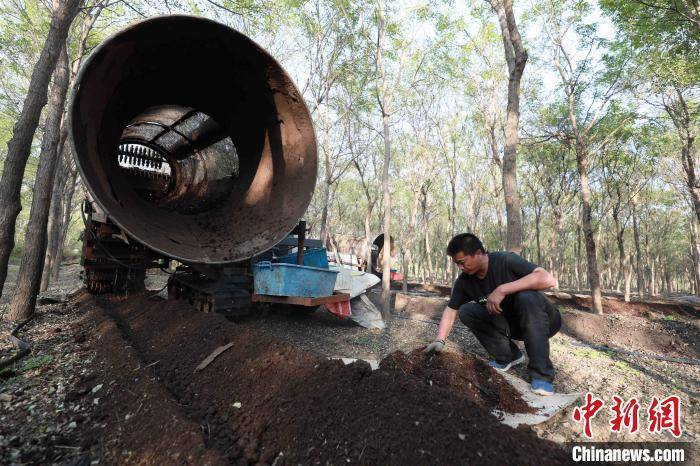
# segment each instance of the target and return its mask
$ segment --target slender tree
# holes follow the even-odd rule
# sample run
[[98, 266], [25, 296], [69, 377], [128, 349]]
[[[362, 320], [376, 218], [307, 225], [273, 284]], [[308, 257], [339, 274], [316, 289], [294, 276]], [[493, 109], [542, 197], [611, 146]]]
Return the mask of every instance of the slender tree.
[[47, 241], [47, 225], [59, 145], [61, 121], [69, 80], [67, 52], [64, 44], [58, 60], [50, 93], [46, 124], [34, 188], [30, 217], [25, 238], [25, 244], [16, 286], [10, 305], [9, 319], [15, 321], [27, 320], [33, 314], [41, 280]]
[[[591, 167], [591, 158], [606, 142], [596, 140], [595, 134], [602, 117], [606, 114], [609, 102], [618, 90], [616, 80], [606, 84], [597, 96], [597, 101], [590, 104], [583, 114], [579, 114], [586, 74], [592, 72], [592, 64], [589, 58], [592, 52], [598, 45], [597, 37], [586, 38], [580, 46], [586, 51], [586, 58], [577, 63], [570, 50], [566, 41], [570, 31], [581, 25], [581, 16], [589, 7], [585, 4], [575, 6], [573, 12], [567, 11], [565, 2], [550, 0], [542, 7], [545, 13], [546, 33], [549, 40], [553, 63], [561, 79], [567, 110], [568, 121], [571, 129], [571, 139], [566, 142], [572, 144], [576, 156], [581, 206], [581, 226], [585, 242], [589, 284], [592, 300], [592, 309], [595, 313], [602, 314], [602, 294], [592, 211], [592, 193], [589, 179]], [[594, 104], [598, 107], [593, 113], [588, 112]], [[614, 130], [602, 138], [613, 137]]]
[[505, 141], [502, 165], [502, 180], [507, 220], [507, 249], [519, 253], [522, 248], [522, 228], [521, 207], [518, 193], [516, 164], [517, 160], [518, 130], [520, 115], [520, 84], [529, 55], [523, 46], [513, 11], [512, 0], [489, 0], [490, 3], [498, 18], [503, 42], [506, 61], [508, 68], [508, 90], [505, 131]]
[[47, 229], [47, 245], [40, 287], [40, 291], [43, 292], [47, 290], [50, 283], [53, 265], [57, 260], [59, 246], [58, 242], [60, 234], [63, 209], [63, 190], [68, 180], [69, 174], [69, 169], [68, 165], [71, 161], [68, 160], [63, 156], [67, 151], [64, 144], [59, 140], [59, 152], [55, 177], [52, 190], [50, 210]]
[[47, 101], [47, 92], [50, 79], [61, 51], [64, 46], [70, 26], [83, 0], [55, 0], [48, 34], [41, 53], [31, 75], [27, 94], [19, 117], [13, 129], [13, 135], [8, 144], [8, 151], [0, 181], [0, 296], [6, 279], [10, 255], [14, 247], [15, 226], [16, 220], [22, 208], [20, 200], [20, 191], [27, 161], [30, 154], [32, 140], [37, 127], [42, 109]]
[[391, 256], [391, 193], [389, 185], [389, 173], [391, 161], [391, 145], [389, 121], [389, 107], [390, 93], [387, 87], [387, 78], [384, 60], [385, 34], [386, 27], [384, 2], [380, 0], [377, 5], [377, 41], [376, 56], [377, 78], [377, 98], [382, 118], [382, 134], [384, 142], [384, 163], [382, 173], [382, 189], [384, 209], [383, 230], [384, 237], [382, 263], [382, 314], [386, 320], [390, 315], [390, 300]]
[[[669, 93], [661, 96], [662, 105], [676, 130], [680, 144], [680, 159], [685, 175], [686, 186], [697, 218], [700, 222], [700, 177], [696, 168], [697, 158], [695, 142], [700, 124], [700, 114], [698, 110], [700, 104], [689, 99], [686, 93], [690, 94], [689, 89], [683, 89], [674, 82]], [[696, 82], [694, 88], [700, 88]]]
[[356, 7], [352, 2], [328, 2], [314, 0], [309, 2], [301, 2], [294, 11], [303, 32], [303, 48], [308, 50], [308, 58], [309, 74], [302, 90], [310, 104], [310, 110], [320, 134], [320, 154], [322, 158], [320, 237], [323, 242], [329, 241], [329, 210], [332, 199], [333, 187], [352, 163], [348, 158], [348, 150], [342, 143], [347, 140], [344, 135], [333, 137], [333, 129], [347, 130], [347, 125], [340, 120], [343, 116], [336, 113], [334, 94], [346, 78], [347, 73], [359, 55], [354, 53], [355, 25], [357, 16]]
[[[52, 277], [59, 267], [61, 258], [63, 223], [64, 193], [68, 188], [67, 184], [69, 180], [76, 180], [72, 173], [73, 161], [70, 156], [70, 146], [68, 142], [68, 128], [64, 117], [59, 140], [58, 162], [51, 198], [51, 207], [48, 225], [47, 250], [43, 270], [40, 291], [46, 291]], [[86, 7], [80, 18], [79, 36], [77, 42], [77, 49], [70, 70], [70, 82], [72, 82], [77, 74], [86, 52], [87, 41], [95, 23], [106, 5], [104, 0], [97, 0], [94, 4]], [[70, 211], [72, 195], [67, 206]]]

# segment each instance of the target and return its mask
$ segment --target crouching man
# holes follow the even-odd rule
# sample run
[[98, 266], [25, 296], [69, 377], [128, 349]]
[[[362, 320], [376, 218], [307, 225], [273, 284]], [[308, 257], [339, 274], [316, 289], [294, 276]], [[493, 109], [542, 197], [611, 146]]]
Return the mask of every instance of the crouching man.
[[462, 272], [453, 285], [450, 300], [442, 316], [436, 340], [426, 347], [426, 352], [442, 351], [453, 326], [456, 315], [471, 330], [489, 354], [494, 358], [489, 365], [500, 371], [505, 371], [524, 361], [524, 356], [513, 340], [523, 340], [528, 357], [532, 391], [541, 395], [554, 394], [553, 383], [555, 372], [549, 356], [549, 339], [559, 331], [561, 324], [561, 317], [559, 312], [540, 291], [555, 286], [557, 281], [545, 270], [531, 263], [513, 252], [497, 252], [487, 253], [479, 239], [473, 234], [465, 233], [453, 237], [447, 246], [447, 253]]

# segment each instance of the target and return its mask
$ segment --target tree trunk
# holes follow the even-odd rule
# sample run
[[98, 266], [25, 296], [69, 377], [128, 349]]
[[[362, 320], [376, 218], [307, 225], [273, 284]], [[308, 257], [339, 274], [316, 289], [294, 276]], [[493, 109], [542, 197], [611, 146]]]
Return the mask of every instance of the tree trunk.
[[659, 263], [658, 266], [659, 288], [659, 294], [666, 294], [668, 293], [668, 289], [666, 277], [665, 268], [663, 264]]
[[580, 267], [582, 263], [581, 250], [582, 250], [581, 243], [581, 234], [582, 230], [579, 225], [576, 227], [577, 239], [575, 249], [575, 254], [576, 260], [574, 265], [575, 273], [576, 278], [577, 290], [582, 290], [583, 288]]
[[682, 145], [681, 152], [681, 160], [684, 171], [686, 175], [686, 184], [691, 201], [698, 221], [700, 221], [700, 186], [696, 176], [694, 146], [695, 136], [691, 128], [692, 126], [689, 110], [681, 92], [677, 90], [678, 98], [678, 103], [681, 111], [677, 112], [666, 106], [667, 111], [673, 122], [677, 130]]
[[60, 237], [62, 215], [63, 211], [63, 191], [68, 178], [68, 172], [65, 161], [62, 155], [65, 148], [59, 139], [59, 153], [57, 156], [57, 168], [51, 196], [51, 201], [50, 214], [48, 222], [47, 243], [47, 247], [40, 287], [40, 291], [43, 292], [47, 290], [50, 283], [51, 273], [57, 255], [59, 235]]
[[648, 227], [646, 232], [645, 230], [644, 245], [645, 257], [646, 261], [642, 264], [644, 268], [643, 270], [644, 290], [645, 290], [644, 294], [651, 296], [652, 295], [651, 276], [651, 271], [653, 264], [653, 259], [650, 252], [649, 237]]
[[373, 210], [373, 205], [368, 201], [368, 207], [364, 222], [365, 237], [366, 249], [365, 267], [365, 271], [371, 274], [373, 270], [372, 257], [372, 246], [371, 227], [370, 223], [371, 219], [371, 215]]
[[579, 143], [576, 148], [578, 167], [582, 209], [582, 226], [586, 248], [588, 271], [588, 281], [591, 293], [592, 301], [592, 311], [597, 314], [602, 314], [602, 295], [601, 291], [596, 252], [596, 245], [592, 226], [591, 203], [591, 193], [588, 178], [589, 163], [587, 150], [583, 145]]
[[502, 167], [502, 183], [506, 207], [507, 227], [506, 249], [520, 254], [522, 247], [522, 223], [520, 201], [517, 189], [517, 178], [516, 167], [518, 136], [520, 92], [520, 82], [529, 56], [523, 47], [513, 11], [512, 0], [490, 0], [491, 5], [498, 17], [504, 47], [504, 51], [509, 73], [508, 93], [506, 116], [504, 153]]
[[[47, 253], [41, 280], [40, 291], [46, 291], [52, 279], [58, 279], [63, 252], [63, 244], [69, 223], [64, 221], [64, 196], [69, 178], [71, 179], [67, 207], [69, 213], [68, 218], [70, 221], [71, 203], [74, 190], [76, 176], [69, 168], [70, 162], [66, 160], [71, 148], [67, 142], [68, 128], [65, 122], [62, 126], [59, 141], [58, 166], [52, 194], [52, 201], [49, 221], [48, 234]], [[104, 1], [98, 0], [86, 14], [81, 23], [80, 34], [75, 55], [76, 59], [73, 61], [70, 71], [70, 79], [71, 83], [77, 74], [85, 54], [85, 50], [88, 37], [97, 19], [106, 5]]]
[[434, 276], [434, 270], [432, 256], [432, 249], [430, 239], [427, 219], [424, 214], [423, 220], [424, 226], [424, 240], [425, 254], [426, 258], [425, 262], [427, 266], [428, 276], [428, 281], [432, 283]]
[[[456, 199], [457, 195], [456, 190], [456, 181], [455, 177], [451, 176], [450, 180], [451, 190], [451, 209], [450, 220], [451, 238], [456, 235], [456, 214], [457, 216]], [[448, 257], [447, 267], [449, 267], [451, 274], [451, 282], [449, 283], [454, 283], [456, 281], [457, 273], [457, 269], [456, 264], [452, 263], [451, 258]]]
[[54, 6], [48, 34], [41, 53], [32, 73], [21, 113], [13, 129], [13, 136], [8, 142], [8, 150], [0, 180], [0, 297], [7, 275], [9, 258], [14, 246], [15, 226], [17, 217], [21, 210], [20, 192], [26, 164], [31, 151], [31, 145], [43, 108], [47, 101], [47, 91], [52, 73], [59, 55], [64, 46], [70, 26], [77, 12], [82, 0], [65, 0]]
[[389, 179], [391, 156], [391, 150], [389, 124], [389, 95], [383, 59], [383, 51], [385, 31], [385, 13], [383, 1], [378, 3], [377, 10], [377, 17], [378, 21], [377, 28], [378, 34], [377, 38], [376, 61], [378, 74], [377, 79], [378, 88], [377, 97], [382, 116], [382, 134], [384, 142], [384, 161], [382, 177], [382, 185], [384, 208], [383, 228], [384, 232], [384, 252], [382, 264], [382, 315], [385, 320], [390, 317], [390, 298], [391, 252], [391, 200], [389, 184]]
[[[618, 250], [618, 266], [619, 268], [616, 281], [617, 291], [620, 291], [620, 286], [623, 281], [626, 281], [627, 273], [627, 255], [625, 251], [624, 235], [625, 229], [624, 227], [620, 225], [619, 216], [619, 212], [614, 208], [612, 215], [614, 223]], [[625, 302], [629, 302], [629, 297], [627, 293], [626, 294]]]
[[698, 242], [697, 223], [697, 219], [694, 214], [690, 219], [691, 245], [691, 250], [693, 262], [693, 276], [692, 280], [694, 285], [695, 294], [700, 296], [700, 243]]
[[324, 245], [324, 246], [329, 247], [330, 245], [328, 227], [328, 215], [330, 196], [330, 186], [324, 178], [323, 185], [323, 203], [321, 220], [320, 231], [320, 238]]
[[384, 164], [382, 178], [382, 186], [385, 210], [383, 223], [384, 237], [384, 252], [382, 264], [382, 313], [385, 320], [390, 316], [390, 290], [391, 268], [392, 257], [391, 256], [391, 199], [389, 185], [389, 171], [391, 156], [390, 147], [388, 114], [383, 114], [384, 157]]
[[408, 281], [409, 269], [408, 265], [410, 261], [410, 248], [402, 248], [401, 252], [402, 256], [403, 271], [402, 290], [404, 293], [408, 291], [407, 283]]
[[64, 42], [57, 64], [50, 93], [46, 125], [35, 182], [30, 215], [24, 249], [16, 286], [10, 305], [9, 319], [13, 321], [22, 321], [28, 319], [33, 313], [40, 284], [46, 248], [47, 225], [58, 152], [60, 135], [61, 121], [69, 80], [68, 61], [66, 47]]
[[536, 208], [535, 215], [535, 224], [536, 236], [537, 258], [537, 264], [542, 266], [542, 261], [541, 238], [540, 226], [541, 218], [541, 212]]
[[58, 246], [56, 255], [56, 259], [53, 264], [51, 273], [53, 280], [58, 280], [60, 269], [60, 264], [62, 263], [66, 237], [70, 226], [73, 209], [73, 198], [79, 179], [75, 170], [71, 175], [67, 184], [68, 188], [63, 203], [63, 219], [61, 223], [61, 228], [58, 242]]
[[507, 216], [504, 223], [503, 212], [501, 209], [497, 209], [496, 214], [497, 225], [498, 229], [499, 243], [499, 249], [505, 249], [507, 241]]
[[[518, 117], [510, 115], [514, 112], [509, 108], [513, 105], [518, 105], [511, 103], [510, 90], [511, 85], [509, 85], [509, 91], [508, 116], [506, 124], [506, 141], [503, 162], [502, 179], [506, 209], [507, 231], [506, 249], [520, 254], [522, 247], [522, 222], [519, 196], [517, 190], [516, 157]], [[511, 121], [514, 118], [515, 122]]]
[[413, 248], [415, 233], [417, 229], [418, 213], [419, 204], [422, 196], [427, 196], [427, 188], [426, 184], [422, 184], [419, 190], [414, 190], [408, 221], [408, 227], [406, 232], [402, 241], [402, 259], [404, 262], [404, 275], [402, 288], [405, 293], [407, 290], [407, 284], [409, 269], [409, 267], [413, 265], [413, 256], [412, 252]]
[[631, 261], [631, 257], [628, 255], [625, 260], [625, 276], [624, 281], [625, 285], [624, 292], [624, 302], [630, 302], [631, 294], [631, 280], [632, 272]]
[[696, 217], [700, 222], [700, 185], [696, 175], [694, 147], [695, 133], [693, 122], [692, 112], [683, 94], [683, 90], [674, 86], [676, 97], [669, 102], [664, 98], [661, 98], [665, 109], [676, 128], [681, 145], [681, 163], [686, 176], [685, 180], [689, 195]]
[[639, 298], [642, 298], [644, 294], [645, 283], [644, 276], [644, 271], [642, 257], [642, 252], [640, 242], [640, 238], [636, 212], [636, 200], [633, 200], [632, 205], [633, 236], [635, 245], [636, 255], [635, 259], [637, 271], [637, 286]]
[[324, 245], [329, 245], [328, 237], [329, 235], [328, 228], [328, 215], [330, 199], [330, 192], [332, 176], [331, 171], [329, 151], [330, 150], [329, 143], [328, 125], [326, 119], [325, 112], [322, 112], [322, 118], [321, 116], [323, 136], [322, 150], [324, 165], [323, 190], [323, 201], [320, 231], [320, 238]]
[[554, 209], [553, 216], [552, 235], [550, 241], [550, 248], [552, 252], [553, 261], [552, 272], [557, 283], [556, 287], [558, 290], [561, 271], [562, 261], [561, 248], [562, 242], [560, 236], [562, 217], [561, 211], [558, 207]]

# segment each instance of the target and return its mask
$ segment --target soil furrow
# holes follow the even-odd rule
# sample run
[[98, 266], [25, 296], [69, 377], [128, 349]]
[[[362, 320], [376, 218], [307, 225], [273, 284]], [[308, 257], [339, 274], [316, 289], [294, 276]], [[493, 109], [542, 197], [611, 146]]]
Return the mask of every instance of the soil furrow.
[[[145, 297], [133, 296], [126, 300], [102, 300], [95, 305], [97, 319], [101, 313], [108, 313], [124, 338], [111, 337], [112, 345], [127, 344], [132, 346], [141, 366], [159, 362], [145, 370], [178, 409], [181, 416], [197, 434], [206, 462], [295, 464], [348, 463], [479, 463], [558, 464], [565, 460], [565, 453], [555, 444], [540, 439], [528, 429], [515, 430], [501, 424], [489, 413], [489, 409], [449, 387], [441, 387], [401, 371], [386, 369], [372, 372], [367, 364], [357, 363], [347, 366], [295, 348], [245, 324], [235, 324], [218, 315], [193, 312], [185, 303], [150, 301]], [[151, 409], [146, 417], [141, 412], [127, 420], [129, 430], [141, 432], [154, 422], [169, 423], [155, 410]], [[234, 345], [200, 373], [193, 369], [216, 348], [229, 343]], [[122, 350], [103, 346], [99, 354], [108, 359]], [[151, 442], [162, 432], [150, 431]]]

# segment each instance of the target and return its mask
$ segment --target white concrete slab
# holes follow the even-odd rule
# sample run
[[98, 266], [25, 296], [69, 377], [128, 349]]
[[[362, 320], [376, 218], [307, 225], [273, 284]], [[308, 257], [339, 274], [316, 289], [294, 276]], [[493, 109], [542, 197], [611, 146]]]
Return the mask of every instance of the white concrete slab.
[[521, 414], [507, 413], [497, 410], [491, 412], [503, 423], [512, 427], [516, 427], [522, 424], [531, 425], [536, 425], [546, 421], [558, 412], [574, 403], [581, 395], [577, 393], [564, 394], [559, 393], [549, 396], [543, 396], [533, 393], [530, 389], [529, 383], [510, 373], [501, 373], [504, 377], [520, 394], [523, 400], [530, 406], [536, 410], [536, 413]]

